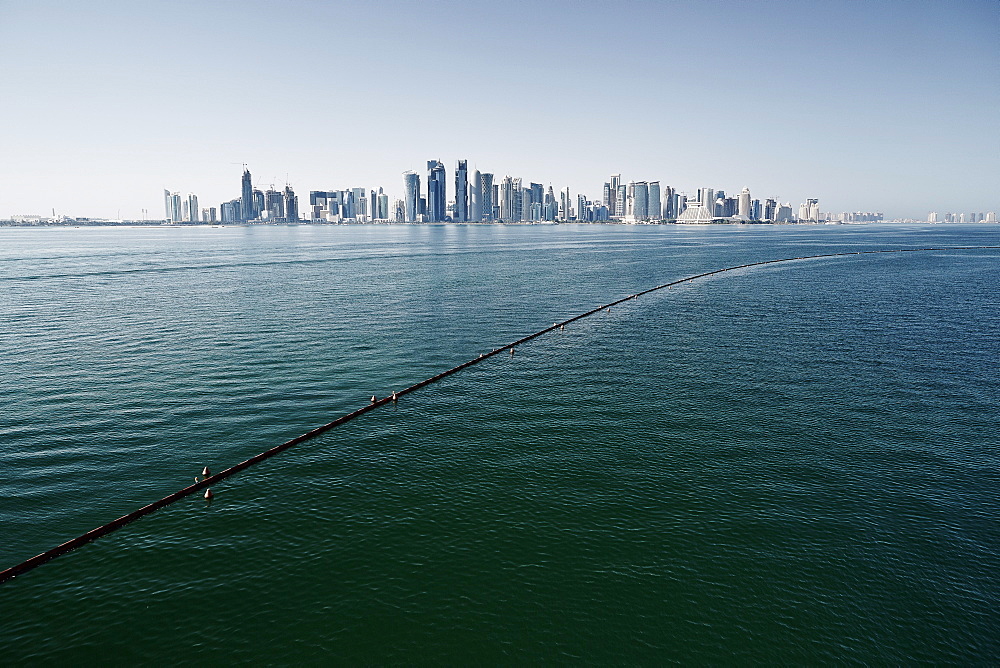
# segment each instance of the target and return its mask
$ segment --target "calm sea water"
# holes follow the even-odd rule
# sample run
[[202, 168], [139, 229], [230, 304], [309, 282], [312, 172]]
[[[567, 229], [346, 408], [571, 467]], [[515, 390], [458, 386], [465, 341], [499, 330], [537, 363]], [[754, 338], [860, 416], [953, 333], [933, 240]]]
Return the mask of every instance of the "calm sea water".
[[[1000, 662], [1000, 251], [981, 250], [865, 256], [796, 262], [728, 273], [634, 300], [462, 372], [227, 480], [211, 504], [192, 497], [0, 587], [0, 663], [386, 663], [413, 664], [862, 662], [880, 664]], [[831, 252], [948, 245], [1000, 245], [1000, 226], [876, 226], [795, 227], [573, 226], [400, 226], [147, 229], [0, 229], [0, 567], [7, 567], [184, 486], [206, 465], [217, 471], [368, 402], [592, 306], [674, 279], [744, 262]]]

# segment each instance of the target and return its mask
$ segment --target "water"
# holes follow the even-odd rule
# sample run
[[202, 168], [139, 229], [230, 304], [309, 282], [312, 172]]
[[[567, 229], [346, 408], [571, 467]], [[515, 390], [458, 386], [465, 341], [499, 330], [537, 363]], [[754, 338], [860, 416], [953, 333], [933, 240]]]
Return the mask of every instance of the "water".
[[[735, 662], [995, 663], [1000, 657], [1000, 531], [997, 524], [1000, 460], [1000, 250], [868, 255], [796, 262], [724, 274], [642, 297], [480, 364], [217, 485], [212, 504], [191, 497], [0, 587], [0, 661], [7, 663], [208, 662], [453, 664]], [[595, 305], [680, 277], [746, 262], [823, 253], [903, 247], [1000, 245], [997, 225], [857, 227], [429, 226], [143, 229], [0, 229], [0, 568], [11, 565], [188, 484], [204, 465], [219, 470], [379, 397]]]

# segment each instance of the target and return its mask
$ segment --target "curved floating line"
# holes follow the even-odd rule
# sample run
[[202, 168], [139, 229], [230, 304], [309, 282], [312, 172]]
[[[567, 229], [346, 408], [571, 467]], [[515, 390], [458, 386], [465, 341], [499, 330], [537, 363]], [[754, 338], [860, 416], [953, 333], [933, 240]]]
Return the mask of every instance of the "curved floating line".
[[736, 270], [792, 261], [886, 253], [969, 250], [999, 250], [1000, 246], [964, 246], [960, 247], [915, 248], [834, 253], [762, 261], [728, 267], [698, 274], [656, 286], [635, 294], [610, 302], [521, 338], [504, 346], [480, 355], [461, 364], [385, 397], [261, 453], [114, 520], [0, 572], [0, 585], [49, 561], [125, 526], [142, 517], [212, 485], [303, 442], [313, 438], [412, 392], [501, 353], [596, 313], [646, 294], [702, 278]]

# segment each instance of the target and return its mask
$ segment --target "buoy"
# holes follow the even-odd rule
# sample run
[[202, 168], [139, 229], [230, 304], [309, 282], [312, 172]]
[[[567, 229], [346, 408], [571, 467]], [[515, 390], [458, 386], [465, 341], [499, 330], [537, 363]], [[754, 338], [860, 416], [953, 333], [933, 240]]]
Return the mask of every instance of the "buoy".
[[214, 495], [210, 488], [206, 490], [204, 496], [205, 500], [210, 500], [212, 499]]
[[207, 477], [211, 475], [211, 473], [208, 467], [207, 466], [203, 468], [202, 475]]
[[200, 480], [198, 476], [195, 476], [194, 478], [194, 482], [196, 483]]
[[560, 325], [560, 330], [563, 331], [564, 331], [565, 327], [562, 325]]
[[510, 349], [510, 356], [513, 357], [515, 351], [513, 347], [511, 348]]
[[397, 402], [397, 394], [393, 391], [391, 396], [393, 404]]
[[374, 394], [369, 401], [373, 404], [377, 403], [377, 398]]

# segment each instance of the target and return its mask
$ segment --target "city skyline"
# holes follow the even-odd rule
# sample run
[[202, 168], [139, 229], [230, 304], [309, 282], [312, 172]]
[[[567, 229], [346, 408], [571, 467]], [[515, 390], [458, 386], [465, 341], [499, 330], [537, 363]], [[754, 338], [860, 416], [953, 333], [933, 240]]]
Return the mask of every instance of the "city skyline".
[[[402, 198], [391, 199], [381, 185], [378, 190], [358, 187], [309, 191], [308, 205], [300, 209], [299, 198], [289, 183], [279, 190], [272, 182], [266, 191], [256, 186], [250, 169], [244, 164], [237, 198], [214, 205], [199, 206], [199, 195], [164, 189], [164, 215], [161, 219], [144, 210], [142, 220], [58, 216], [18, 215], [6, 220], [15, 224], [48, 224], [71, 220], [93, 224], [109, 222], [185, 224], [210, 223], [354, 223], [385, 222], [408, 223], [567, 222], [789, 223], [798, 222], [881, 222], [886, 219], [881, 211], [822, 211], [818, 198], [808, 198], [795, 209], [790, 201], [783, 202], [777, 197], [758, 198], [747, 185], [737, 193], [705, 186], [686, 192], [655, 180], [622, 179], [622, 174], [611, 174], [601, 190], [603, 197], [592, 199], [588, 193], [571, 193], [569, 186], [560, 189], [558, 199], [550, 182], [548, 186], [508, 175], [497, 181], [492, 173], [475, 170], [470, 183], [467, 159], [455, 161], [453, 189], [449, 192], [447, 168], [441, 160], [427, 160], [426, 180], [411, 169], [402, 174]], [[997, 222], [996, 211], [931, 212], [927, 214], [926, 222]]]
[[[782, 202], [776, 197], [760, 199], [745, 185], [738, 194], [727, 194], [726, 190], [703, 187], [688, 193], [657, 181], [622, 180], [621, 174], [612, 174], [602, 187], [603, 197], [591, 199], [586, 193], [578, 193], [574, 200], [569, 187], [562, 188], [557, 199], [552, 187], [508, 175], [495, 184], [494, 174], [475, 170], [470, 184], [467, 159], [455, 161], [454, 187], [449, 198], [447, 169], [440, 160], [428, 160], [425, 185], [422, 189], [420, 174], [408, 169], [402, 175], [403, 199], [391, 199], [380, 185], [377, 192], [363, 187], [309, 191], [308, 207], [300, 210], [298, 196], [287, 183], [282, 192], [271, 186], [266, 192], [254, 187], [251, 172], [245, 164], [240, 183], [241, 196], [215, 207], [199, 208], [197, 195], [191, 192], [183, 199], [180, 193], [164, 189], [165, 223], [297, 223], [301, 222], [332, 223], [395, 222], [399, 223], [532, 222], [670, 222], [693, 223], [724, 222], [881, 222], [884, 218], [882, 211], [821, 211], [818, 198], [808, 198], [795, 210], [790, 202]], [[975, 213], [928, 212], [927, 222], [996, 222], [995, 211]]]
[[261, 166], [259, 187], [306, 189], [332, 183], [382, 184], [395, 190], [400, 166], [423, 174], [429, 156], [449, 166], [469, 156], [468, 171], [541, 176], [595, 198], [609, 169], [655, 177], [684, 191], [710, 183], [745, 185], [795, 204], [816, 197], [830, 210], [883, 210], [888, 217], [924, 218], [932, 211], [997, 211], [995, 176], [1000, 170], [998, 4], [989, 0], [921, 3], [774, 2], [629, 2], [613, 8], [591, 2], [381, 4], [376, 8], [336, 2], [146, 3], [45, 1], [0, 4], [0, 75], [10, 95], [0, 114], [6, 133], [0, 165], [0, 219], [22, 214], [139, 218], [158, 209], [161, 190], [193, 192], [214, 205], [231, 198], [228, 170], [244, 163]]

